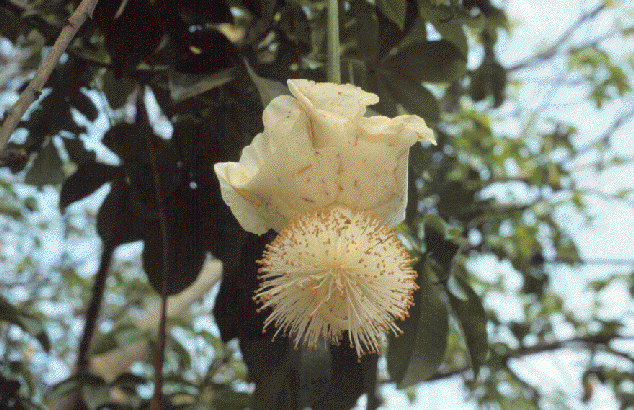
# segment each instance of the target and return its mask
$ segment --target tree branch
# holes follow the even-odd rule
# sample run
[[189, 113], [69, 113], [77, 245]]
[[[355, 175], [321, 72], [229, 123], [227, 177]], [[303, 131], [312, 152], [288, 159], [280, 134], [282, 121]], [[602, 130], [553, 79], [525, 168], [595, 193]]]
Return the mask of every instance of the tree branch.
[[[579, 344], [583, 345], [588, 348], [603, 348], [605, 352], [621, 357], [624, 357], [634, 362], [634, 358], [629, 355], [626, 355], [608, 346], [611, 341], [619, 339], [622, 340], [633, 340], [634, 336], [625, 336], [613, 334], [604, 335], [599, 334], [595, 335], [582, 336], [555, 342], [533, 346], [524, 346], [501, 355], [497, 358], [505, 364], [508, 360], [541, 353], [553, 351]], [[449, 368], [438, 372], [426, 381], [441, 380], [457, 376], [471, 369], [469, 365], [461, 367]]]
[[630, 266], [634, 265], [634, 259], [619, 259], [601, 258], [587, 259], [565, 258], [554, 258], [543, 261], [543, 263], [548, 264], [555, 264], [560, 263], [571, 264], [594, 265], [621, 265]]
[[91, 302], [87, 311], [83, 334], [79, 346], [77, 365], [77, 369], [78, 373], [85, 373], [88, 368], [88, 353], [95, 329], [104, 292], [105, 283], [115, 247], [111, 244], [105, 242], [98, 271], [95, 277], [95, 281], [93, 286]]
[[583, 14], [573, 23], [569, 27], [552, 45], [545, 50], [514, 65], [507, 68], [507, 71], [513, 71], [523, 69], [540, 62], [548, 59], [554, 55], [557, 51], [575, 32], [581, 24], [593, 18], [606, 8], [605, 4], [601, 4], [601, 5], [588, 12]]
[[91, 17], [96, 4], [98, 0], [82, 0], [82, 1], [70, 18], [46, 57], [38, 69], [34, 77], [21, 95], [16, 103], [7, 111], [7, 115], [0, 130], [0, 152], [4, 151], [11, 135], [29, 106], [39, 97], [45, 84], [54, 68], [79, 29], [89, 16]]
[[[91, 358], [89, 370], [91, 374], [98, 375], [108, 382], [112, 382], [118, 376], [125, 371], [136, 361], [144, 360], [149, 349], [149, 343], [147, 339], [143, 338], [129, 344]], [[194, 302], [199, 299], [220, 280], [222, 269], [221, 262], [215, 261], [206, 263], [203, 267], [199, 276], [196, 281], [182, 292], [169, 297], [167, 318], [178, 318], [183, 317]], [[140, 331], [158, 331], [161, 313], [161, 303], [147, 308], [144, 317], [135, 324]]]
[[612, 158], [598, 160], [579, 165], [571, 166], [568, 169], [568, 171], [573, 172], [582, 170], [587, 169], [594, 168], [598, 171], [604, 170], [606, 168], [615, 166], [628, 165], [634, 161], [634, 155], [629, 156], [616, 156]]
[[[634, 115], [634, 108], [621, 112], [618, 116], [613, 119], [610, 125], [600, 136], [574, 151], [574, 153], [577, 158], [581, 156], [595, 148], [597, 143], [603, 142], [607, 142], [611, 136], [628, 122], [631, 120]], [[569, 163], [573, 159], [569, 155], [557, 162], [563, 164]]]

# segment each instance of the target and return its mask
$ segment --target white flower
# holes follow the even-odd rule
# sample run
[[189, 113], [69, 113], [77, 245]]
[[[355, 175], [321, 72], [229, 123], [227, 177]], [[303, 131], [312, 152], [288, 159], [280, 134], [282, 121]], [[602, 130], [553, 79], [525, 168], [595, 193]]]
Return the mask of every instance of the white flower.
[[433, 133], [418, 116], [402, 116], [392, 119], [382, 116], [364, 117], [367, 105], [378, 103], [378, 97], [351, 85], [340, 85], [302, 80], [289, 80], [288, 85], [293, 96], [278, 96], [266, 108], [263, 115], [264, 129], [243, 151], [239, 163], [217, 163], [214, 168], [220, 182], [222, 196], [243, 228], [253, 233], [262, 234], [272, 228], [280, 233], [265, 252], [259, 273], [260, 287], [253, 299], [264, 309], [272, 308], [264, 327], [273, 323], [279, 332], [293, 336], [296, 344], [302, 342], [313, 348], [320, 337], [337, 344], [345, 331], [358, 355], [378, 351], [382, 331], [399, 332], [394, 320], [405, 316], [412, 302], [416, 273], [411, 267], [411, 259], [397, 239], [392, 227], [404, 220], [407, 198], [407, 168], [409, 148], [418, 141], [434, 142]]
[[370, 210], [383, 219], [388, 226], [394, 226], [403, 220], [407, 201], [407, 168], [409, 148], [417, 141], [434, 142], [433, 133], [418, 116], [402, 116], [392, 119], [382, 116], [364, 117], [366, 106], [379, 102], [377, 97], [354, 86], [312, 82], [307, 80], [289, 80], [288, 85], [293, 96], [278, 96], [266, 108], [263, 116], [264, 132], [257, 135], [251, 144], [245, 148], [238, 163], [217, 163], [214, 168], [220, 182], [222, 196], [243, 228], [251, 233], [262, 234], [271, 228], [278, 232], [292, 219], [309, 211], [321, 209], [334, 204], [345, 205], [359, 209]]
[[261, 309], [274, 308], [264, 323], [266, 327], [273, 323], [277, 328], [276, 335], [281, 332], [295, 337], [295, 347], [301, 342], [313, 348], [321, 337], [335, 344], [340, 342], [344, 331], [348, 331], [351, 347], [355, 348], [358, 356], [379, 351], [381, 331], [401, 332], [393, 321], [405, 317], [412, 302], [412, 293], [418, 287], [415, 283], [416, 273], [411, 267], [411, 259], [396, 237], [394, 230], [384, 225], [382, 221], [367, 211], [359, 211], [344, 207], [334, 207], [323, 210], [311, 212], [288, 224], [265, 252], [259, 272], [262, 285], [253, 299], [262, 305]]

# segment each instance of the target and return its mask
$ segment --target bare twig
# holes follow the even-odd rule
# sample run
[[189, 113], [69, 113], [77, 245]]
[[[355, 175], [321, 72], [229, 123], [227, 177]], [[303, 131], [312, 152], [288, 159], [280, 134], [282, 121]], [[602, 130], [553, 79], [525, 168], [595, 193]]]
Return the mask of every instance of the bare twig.
[[634, 209], [634, 201], [624, 198], [618, 197], [612, 194], [601, 191], [596, 189], [588, 188], [580, 188], [579, 190], [583, 193], [587, 195], [592, 195], [601, 199], [605, 201], [618, 201]]
[[80, 342], [78, 355], [77, 368], [78, 373], [85, 373], [88, 369], [88, 353], [94, 333], [104, 293], [105, 283], [115, 247], [107, 242], [105, 242], [98, 271], [95, 278], [95, 282], [93, 286], [91, 301], [87, 313], [82, 338]]
[[98, 0], [82, 0], [82, 1], [70, 18], [46, 57], [38, 69], [34, 77], [21, 95], [16, 103], [7, 111], [7, 115], [0, 130], [0, 152], [4, 151], [11, 135], [29, 106], [39, 97], [45, 84], [54, 68], [62, 55], [76, 34], [87, 18], [91, 17], [96, 4]]
[[605, 169], [609, 166], [615, 166], [628, 165], [634, 162], [634, 154], [629, 156], [619, 156], [611, 158], [594, 161], [583, 164], [571, 166], [568, 169], [569, 172], [573, 172], [582, 170], [586, 169], [595, 168], [597, 171]]
[[600, 258], [588, 259], [566, 258], [554, 258], [543, 261], [546, 264], [569, 264], [592, 265], [613, 265], [634, 266], [634, 259], [622, 259]]
[[114, 19], [116, 19], [120, 17], [122, 15], [125, 8], [127, 6], [128, 0], [122, 0], [120, 5], [115, 14]]
[[[89, 370], [91, 374], [97, 375], [103, 378], [108, 382], [112, 382], [118, 376], [129, 368], [134, 362], [144, 360], [149, 349], [149, 344], [147, 338], [141, 338], [129, 344], [91, 358]], [[205, 263], [195, 282], [186, 289], [178, 294], [169, 297], [167, 318], [177, 318], [185, 316], [189, 308], [216, 284], [220, 279], [222, 272], [222, 266], [219, 261]], [[158, 331], [162, 307], [162, 303], [148, 307], [144, 317], [135, 324], [140, 331]]]
[[536, 55], [528, 58], [521, 62], [507, 68], [508, 71], [514, 71], [526, 68], [536, 63], [547, 60], [554, 55], [557, 51], [576, 31], [581, 25], [583, 23], [593, 18], [607, 7], [604, 3], [588, 12], [583, 14], [573, 23], [569, 27], [550, 47]]
[[[510, 360], [536, 354], [556, 351], [560, 349], [573, 347], [579, 344], [585, 348], [592, 349], [600, 348], [607, 353], [628, 359], [634, 363], [634, 358], [629, 355], [625, 355], [609, 346], [609, 343], [614, 340], [633, 340], [634, 336], [611, 334], [599, 335], [592, 335], [577, 337], [550, 343], [532, 346], [525, 346], [511, 351], [499, 357], [499, 360], [504, 363]], [[427, 381], [447, 379], [464, 373], [471, 368], [468, 366], [451, 368], [439, 371]]]
[[[583, 146], [574, 151], [575, 159], [594, 149], [598, 143], [604, 142], [608, 142], [610, 138], [613, 134], [631, 121], [634, 116], [634, 108], [620, 112], [619, 115], [614, 118], [607, 129], [598, 137], [587, 143]], [[564, 164], [570, 163], [574, 158], [571, 158], [571, 154], [570, 154], [558, 162]]]

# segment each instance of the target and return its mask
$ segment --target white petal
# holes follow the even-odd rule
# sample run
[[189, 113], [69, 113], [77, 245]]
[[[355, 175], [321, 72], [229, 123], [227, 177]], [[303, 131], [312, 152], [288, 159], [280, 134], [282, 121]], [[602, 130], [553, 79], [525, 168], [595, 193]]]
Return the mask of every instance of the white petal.
[[422, 141], [428, 142], [435, 144], [433, 131], [427, 127], [424, 120], [416, 116], [408, 115], [403, 115], [393, 119], [383, 116], [375, 116], [359, 120], [360, 138], [373, 142], [382, 142], [389, 146], [399, 146], [408, 148], [417, 142]]
[[308, 110], [321, 110], [349, 118], [361, 117], [365, 114], [366, 106], [375, 104], [379, 101], [378, 97], [374, 94], [363, 91], [361, 88], [349, 84], [317, 83], [311, 80], [298, 79], [294, 80], [288, 80], [288, 85], [289, 89], [303, 107]]
[[312, 144], [314, 148], [333, 147], [347, 147], [355, 144], [357, 128], [356, 123], [364, 115], [367, 105], [378, 103], [378, 97], [350, 84], [343, 85], [328, 83], [317, 83], [307, 80], [288, 80], [290, 92], [296, 97], [298, 102], [310, 117]]
[[[275, 155], [261, 167], [258, 173], [249, 184], [248, 189], [267, 202], [270, 216], [264, 218], [271, 220], [273, 229], [280, 231], [286, 222], [308, 211], [322, 208], [330, 204], [335, 200], [337, 191], [336, 179], [337, 161], [337, 150], [333, 148], [325, 148], [321, 150], [313, 151], [300, 162], [282, 149], [276, 151]], [[279, 219], [279, 214], [284, 220]]]
[[310, 126], [308, 117], [301, 108], [296, 99], [290, 96], [279, 96], [272, 101], [265, 109], [263, 115], [264, 132], [268, 148], [271, 152], [275, 152], [279, 147], [284, 146], [288, 152], [295, 156], [306, 156], [311, 147], [311, 141], [309, 132]]
[[383, 219], [388, 226], [393, 226], [403, 221], [407, 195], [407, 168], [408, 150], [385, 146], [380, 144], [359, 140], [358, 145], [345, 151], [341, 156], [340, 181], [341, 192], [338, 198], [339, 202], [358, 209], [366, 209], [374, 212]]
[[374, 211], [389, 226], [394, 226], [404, 219], [407, 196], [407, 160], [409, 147], [420, 140], [435, 143], [432, 130], [428, 128], [423, 120], [415, 116], [402, 116], [392, 119], [380, 116], [368, 118], [362, 117], [366, 106], [379, 101], [376, 96], [351, 85], [319, 84], [306, 80], [289, 80], [288, 85], [295, 98], [290, 96], [276, 97], [266, 108], [263, 115], [265, 129], [243, 152], [239, 162], [216, 164], [215, 170], [221, 183], [221, 194], [245, 230], [260, 234], [272, 228], [279, 232], [289, 221], [304, 213], [337, 204]]
[[221, 195], [226, 204], [229, 206], [232, 212], [244, 230], [257, 234], [262, 234], [268, 231], [269, 225], [266, 220], [262, 217], [260, 211], [254, 206], [252, 202], [246, 199], [235, 186], [241, 185], [240, 182], [244, 180], [244, 170], [237, 163], [224, 162], [226, 163], [218, 163], [214, 165], [214, 170], [220, 182]]

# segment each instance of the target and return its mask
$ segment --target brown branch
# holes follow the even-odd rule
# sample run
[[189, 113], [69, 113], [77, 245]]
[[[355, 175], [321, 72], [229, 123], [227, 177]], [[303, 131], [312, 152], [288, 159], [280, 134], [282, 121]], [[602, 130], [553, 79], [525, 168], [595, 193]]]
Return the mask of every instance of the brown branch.
[[[598, 137], [587, 143], [583, 146], [574, 151], [574, 154], [577, 158], [594, 149], [598, 143], [604, 142], [608, 142], [611, 136], [629, 122], [634, 116], [634, 108], [621, 112], [618, 116], [613, 119], [609, 127]], [[569, 155], [557, 162], [564, 164], [568, 163], [574, 159]]]
[[[549, 352], [577, 345], [582, 345], [589, 349], [601, 348], [607, 353], [630, 360], [634, 364], [634, 357], [615, 350], [607, 345], [614, 340], [633, 340], [634, 336], [624, 336], [613, 334], [604, 335], [598, 334], [594, 335], [582, 336], [555, 342], [533, 346], [524, 346], [499, 356], [499, 360], [503, 363], [509, 362], [509, 360], [540, 353]], [[470, 365], [460, 367], [450, 368], [439, 371], [427, 380], [428, 381], [447, 379], [464, 373], [471, 369]]]
[[593, 265], [617, 265], [634, 266], [634, 259], [621, 259], [599, 258], [592, 259], [564, 258], [554, 258], [543, 261], [543, 263], [548, 264], [554, 264], [561, 263], [570, 264]]
[[507, 71], [513, 71], [523, 69], [540, 62], [548, 59], [554, 55], [557, 51], [575, 32], [581, 24], [593, 18], [606, 8], [605, 4], [601, 4], [601, 5], [588, 12], [583, 14], [573, 23], [569, 27], [550, 47], [534, 56], [528, 58], [521, 62], [507, 68]]
[[[90, 373], [101, 377], [108, 382], [112, 382], [118, 376], [129, 368], [134, 362], [145, 360], [150, 347], [147, 338], [142, 337], [137, 340], [113, 350], [91, 357], [89, 369]], [[167, 314], [167, 318], [183, 318], [194, 302], [202, 298], [220, 279], [222, 272], [222, 264], [218, 261], [205, 263], [196, 281], [182, 292], [169, 297]], [[135, 322], [135, 326], [142, 332], [159, 331], [162, 302], [157, 305], [153, 304], [147, 307], [146, 312], [143, 318]]]
[[593, 195], [605, 201], [617, 201], [622, 203], [634, 209], [634, 201], [624, 198], [618, 197], [612, 194], [601, 191], [596, 189], [588, 188], [575, 188], [580, 192], [587, 195]]
[[7, 115], [0, 130], [0, 152], [4, 151], [11, 135], [25, 112], [41, 93], [44, 86], [54, 68], [79, 29], [87, 19], [92, 16], [97, 0], [83, 0], [69, 19], [46, 57], [38, 69], [34, 77], [21, 95], [16, 103], [7, 111]]
[[594, 168], [597, 170], [603, 170], [609, 167], [616, 167], [624, 165], [628, 165], [634, 161], [634, 154], [629, 156], [618, 156], [601, 160], [589, 162], [584, 164], [576, 165], [568, 167], [568, 171], [571, 172]]
[[79, 346], [77, 365], [77, 369], [78, 373], [85, 373], [89, 367], [88, 354], [90, 346], [95, 330], [103, 297], [107, 275], [112, 259], [115, 247], [113, 245], [105, 242], [98, 271], [95, 277], [95, 281], [93, 286], [91, 302], [87, 311], [83, 334]]

